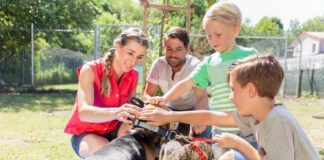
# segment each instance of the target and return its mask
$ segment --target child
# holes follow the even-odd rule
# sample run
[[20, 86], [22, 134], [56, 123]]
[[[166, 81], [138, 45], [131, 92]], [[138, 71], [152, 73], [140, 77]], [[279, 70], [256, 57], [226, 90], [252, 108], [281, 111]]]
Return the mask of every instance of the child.
[[[214, 48], [216, 52], [204, 59], [195, 69], [190, 75], [190, 76], [177, 84], [162, 97], [153, 97], [148, 100], [152, 104], [166, 105], [165, 104], [177, 99], [189, 91], [195, 86], [202, 89], [211, 86], [212, 88], [213, 95], [211, 99], [211, 110], [225, 111], [234, 110], [235, 106], [228, 98], [230, 90], [226, 84], [226, 73], [227, 69], [236, 59], [240, 59], [252, 54], [257, 53], [255, 49], [238, 46], [235, 41], [235, 38], [239, 35], [242, 18], [239, 8], [233, 3], [225, 1], [221, 1], [211, 6], [206, 13], [203, 19], [203, 28], [205, 29], [210, 46]], [[215, 127], [213, 132], [218, 134], [223, 132], [224, 128]], [[255, 143], [255, 137], [249, 137], [251, 143]], [[238, 155], [241, 153], [237, 153], [234, 155]]]
[[238, 126], [244, 136], [251, 134], [255, 135], [259, 146], [259, 150], [256, 149], [243, 139], [233, 134], [227, 134], [217, 135], [213, 138], [218, 142], [218, 147], [226, 147], [238, 150], [248, 157], [248, 159], [267, 159], [278, 160], [282, 159], [309, 160], [319, 160], [320, 158], [318, 153], [312, 144], [307, 135], [287, 108], [281, 104], [278, 105], [274, 104], [274, 98], [278, 91], [284, 76], [283, 70], [277, 60], [272, 55], [262, 55], [256, 54], [239, 61], [231, 67], [227, 77], [231, 91], [230, 98], [236, 105], [238, 111], [227, 112], [205, 111], [195, 111], [179, 112], [165, 111], [159, 108], [151, 108], [141, 112], [140, 119], [147, 120], [149, 125], [161, 125], [169, 122], [173, 122], [177, 121], [195, 125], [203, 125]]

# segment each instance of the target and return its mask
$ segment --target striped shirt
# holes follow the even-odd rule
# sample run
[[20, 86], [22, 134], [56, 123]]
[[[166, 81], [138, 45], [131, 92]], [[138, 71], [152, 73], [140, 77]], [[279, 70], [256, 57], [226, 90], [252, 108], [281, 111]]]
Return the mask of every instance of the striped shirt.
[[217, 52], [205, 58], [195, 69], [191, 74], [190, 77], [195, 83], [199, 88], [203, 88], [210, 87], [212, 95], [210, 99], [210, 106], [211, 110], [224, 111], [230, 111], [235, 109], [235, 105], [229, 100], [230, 90], [226, 81], [226, 74], [229, 66], [238, 59], [241, 59], [250, 55], [256, 53], [256, 50], [252, 48], [246, 48], [239, 45], [237, 48], [229, 52], [223, 53], [219, 53]]

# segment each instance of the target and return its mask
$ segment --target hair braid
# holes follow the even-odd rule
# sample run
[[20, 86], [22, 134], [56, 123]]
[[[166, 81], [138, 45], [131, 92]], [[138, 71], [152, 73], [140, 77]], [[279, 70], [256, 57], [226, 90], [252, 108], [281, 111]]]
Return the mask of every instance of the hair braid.
[[100, 81], [100, 86], [101, 94], [105, 96], [108, 96], [109, 98], [111, 89], [111, 84], [109, 78], [109, 74], [111, 66], [112, 66], [113, 60], [115, 56], [115, 48], [111, 48], [106, 55], [104, 59], [104, 66], [103, 66], [106, 73], [106, 74]]

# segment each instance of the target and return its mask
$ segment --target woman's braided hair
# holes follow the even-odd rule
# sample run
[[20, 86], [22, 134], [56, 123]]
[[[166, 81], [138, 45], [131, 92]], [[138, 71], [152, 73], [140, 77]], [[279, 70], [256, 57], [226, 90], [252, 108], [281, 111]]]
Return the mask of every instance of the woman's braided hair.
[[[131, 40], [135, 40], [133, 41], [137, 42], [146, 48], [148, 48], [148, 41], [143, 31], [139, 29], [135, 28], [129, 28], [121, 33], [118, 37], [115, 38], [114, 43], [114, 44], [118, 44], [117, 43], [121, 45], [121, 47], [125, 46]], [[104, 58], [104, 62], [103, 66], [106, 73], [106, 74], [100, 81], [100, 86], [101, 94], [109, 97], [110, 95], [111, 84], [109, 80], [109, 73], [111, 66], [112, 66], [116, 51], [116, 50], [113, 46], [106, 54]]]

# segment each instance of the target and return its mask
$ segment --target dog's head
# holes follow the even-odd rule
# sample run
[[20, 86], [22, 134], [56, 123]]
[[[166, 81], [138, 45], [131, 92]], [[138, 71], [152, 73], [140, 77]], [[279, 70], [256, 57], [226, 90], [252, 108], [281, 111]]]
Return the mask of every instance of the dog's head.
[[197, 159], [202, 159], [202, 155], [201, 155], [197, 152], [201, 151], [201, 152], [206, 158], [207, 159], [214, 159], [214, 155], [213, 154], [211, 145], [205, 142], [198, 141], [194, 141], [188, 142], [189, 141], [184, 141], [177, 139], [179, 140], [172, 140], [164, 144], [160, 152], [160, 159], [163, 160], [170, 160], [168, 159], [177, 160]]
[[[135, 138], [148, 144], [152, 145], [152, 147], [155, 147], [160, 146], [161, 142], [167, 138], [165, 137], [159, 133], [151, 131], [151, 130], [134, 126], [136, 127], [129, 131]], [[167, 125], [159, 126], [162, 128], [166, 130], [169, 130], [170, 126], [170, 124], [165, 124]], [[149, 104], [148, 104], [144, 106], [144, 110], [147, 107], [156, 107], [156, 106]]]

